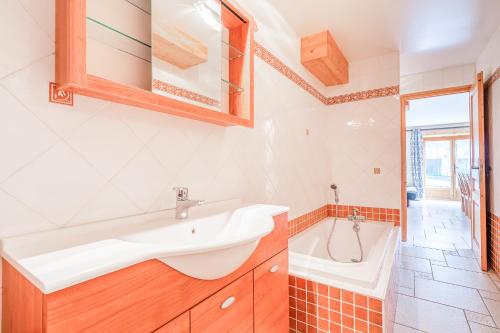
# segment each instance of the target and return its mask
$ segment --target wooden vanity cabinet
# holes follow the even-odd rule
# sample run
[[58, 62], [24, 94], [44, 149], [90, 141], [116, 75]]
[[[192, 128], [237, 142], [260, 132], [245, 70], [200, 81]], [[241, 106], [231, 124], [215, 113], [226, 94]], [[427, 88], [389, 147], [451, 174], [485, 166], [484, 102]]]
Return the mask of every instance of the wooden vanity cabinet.
[[[214, 280], [202, 280], [189, 277], [155, 259], [146, 261], [49, 294], [44, 294], [3, 258], [2, 333], [41, 332], [45, 333], [100, 332], [153, 332], [160, 333], [217, 332], [288, 332], [288, 219], [287, 212], [274, 217], [275, 227], [271, 234], [264, 237], [251, 257], [236, 271], [222, 278]], [[232, 302], [225, 302], [234, 297]]]
[[288, 300], [288, 251], [285, 250], [254, 269], [254, 322], [255, 324], [254, 331], [259, 333], [276, 332], [287, 332], [289, 323], [288, 316], [289, 307]]
[[190, 333], [190, 317], [189, 312], [185, 312], [178, 317], [172, 320], [160, 328], [154, 331], [154, 333]]
[[194, 307], [190, 310], [191, 316], [191, 333], [210, 333], [233, 332], [239, 332], [244, 333], [253, 331], [253, 273], [250, 272], [245, 275]]

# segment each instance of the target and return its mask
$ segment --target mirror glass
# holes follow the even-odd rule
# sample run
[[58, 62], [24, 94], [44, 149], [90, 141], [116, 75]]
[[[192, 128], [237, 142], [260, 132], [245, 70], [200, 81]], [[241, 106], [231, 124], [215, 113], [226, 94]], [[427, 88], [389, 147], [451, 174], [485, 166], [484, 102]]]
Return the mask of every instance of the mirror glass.
[[236, 48], [229, 45], [229, 31], [221, 20], [222, 4], [219, 0], [151, 0], [151, 28], [152, 92], [206, 108], [228, 113], [229, 94], [238, 93], [240, 89], [229, 82], [230, 61], [235, 58], [240, 57], [242, 53]]

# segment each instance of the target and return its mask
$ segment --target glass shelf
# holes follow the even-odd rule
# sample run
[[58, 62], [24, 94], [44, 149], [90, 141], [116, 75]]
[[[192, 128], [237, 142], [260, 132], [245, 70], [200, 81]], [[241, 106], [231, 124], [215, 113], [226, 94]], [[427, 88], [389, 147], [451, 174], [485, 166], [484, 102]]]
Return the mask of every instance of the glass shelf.
[[239, 94], [244, 92], [244, 89], [241, 87], [227, 80], [223, 79], [221, 79], [221, 81], [229, 94]]
[[224, 41], [221, 41], [222, 45], [222, 54], [224, 58], [231, 61], [240, 58], [244, 56], [244, 53], [237, 48], [228, 43]]

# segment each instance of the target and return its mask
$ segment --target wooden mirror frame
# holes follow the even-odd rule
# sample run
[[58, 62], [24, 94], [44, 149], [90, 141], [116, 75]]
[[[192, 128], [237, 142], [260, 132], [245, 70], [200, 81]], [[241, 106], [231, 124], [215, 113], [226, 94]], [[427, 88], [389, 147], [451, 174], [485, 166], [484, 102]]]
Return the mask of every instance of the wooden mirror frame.
[[[56, 0], [56, 63], [55, 67], [56, 89], [68, 91], [78, 94], [133, 106], [224, 126], [232, 126], [237, 125], [252, 128], [254, 124], [254, 90], [253, 86], [254, 74], [254, 33], [256, 26], [253, 17], [247, 14], [243, 10], [224, 0], [223, 5], [243, 20], [234, 28], [240, 31], [240, 42], [249, 40], [249, 49], [245, 51], [248, 58], [248, 73], [247, 77], [249, 90], [245, 92], [249, 99], [248, 106], [249, 110], [241, 110], [241, 107], [230, 107], [233, 105], [238, 104], [234, 97], [230, 98], [229, 114], [213, 110], [157, 94], [150, 91], [116, 82], [87, 73], [86, 66], [86, 0]], [[241, 80], [241, 76], [234, 70], [235, 80]]]

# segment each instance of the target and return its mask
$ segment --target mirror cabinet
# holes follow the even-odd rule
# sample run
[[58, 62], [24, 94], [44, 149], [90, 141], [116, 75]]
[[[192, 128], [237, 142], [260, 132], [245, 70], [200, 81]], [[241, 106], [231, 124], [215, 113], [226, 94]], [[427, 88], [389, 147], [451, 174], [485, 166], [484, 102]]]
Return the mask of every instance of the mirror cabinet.
[[255, 23], [251, 16], [231, 2], [226, 0], [56, 0], [56, 88], [75, 93], [225, 126], [239, 125], [253, 128], [253, 50]]

